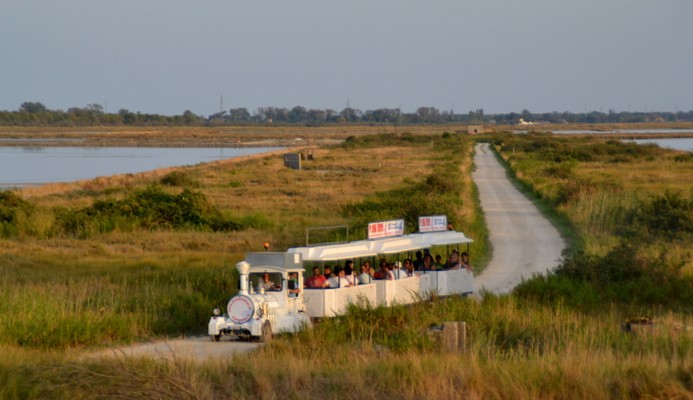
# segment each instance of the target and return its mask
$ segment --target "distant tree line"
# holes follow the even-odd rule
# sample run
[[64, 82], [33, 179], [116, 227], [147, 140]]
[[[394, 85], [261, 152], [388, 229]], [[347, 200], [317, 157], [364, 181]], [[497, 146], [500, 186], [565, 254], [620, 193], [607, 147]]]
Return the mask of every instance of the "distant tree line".
[[167, 125], [207, 126], [249, 124], [291, 124], [306, 125], [345, 124], [392, 124], [396, 125], [461, 123], [466, 124], [497, 124], [510, 125], [517, 124], [521, 119], [527, 122], [544, 123], [620, 123], [693, 121], [693, 111], [665, 112], [617, 112], [610, 110], [606, 113], [599, 111], [580, 113], [565, 112], [533, 113], [527, 110], [517, 113], [485, 114], [483, 109], [473, 110], [463, 114], [452, 111], [442, 111], [434, 107], [420, 107], [414, 112], [406, 113], [397, 108], [382, 108], [365, 111], [349, 107], [339, 111], [328, 109], [308, 109], [302, 106], [296, 106], [290, 109], [277, 107], [261, 107], [251, 113], [246, 107], [234, 108], [206, 116], [198, 115], [188, 110], [179, 115], [169, 116], [136, 112], [122, 109], [115, 113], [107, 113], [100, 104], [90, 104], [82, 108], [73, 107], [66, 110], [51, 110], [39, 102], [25, 102], [15, 111], [0, 111], [0, 125], [9, 126], [93, 126], [98, 125], [111, 126], [130, 125], [134, 126]]

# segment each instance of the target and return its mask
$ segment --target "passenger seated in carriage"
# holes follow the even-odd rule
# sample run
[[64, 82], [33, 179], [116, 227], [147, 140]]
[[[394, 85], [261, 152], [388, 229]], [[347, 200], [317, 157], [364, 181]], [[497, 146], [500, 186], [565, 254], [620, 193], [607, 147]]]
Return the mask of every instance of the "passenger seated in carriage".
[[436, 271], [437, 269], [432, 256], [430, 254], [426, 254], [424, 257], [423, 262], [423, 270], [426, 271]]
[[444, 269], [445, 264], [442, 262], [442, 258], [440, 254], [436, 254], [435, 257], [435, 261], [436, 269], [440, 270]]
[[380, 261], [380, 270], [375, 272], [374, 277], [374, 279], [379, 280], [394, 280], [395, 278], [393, 273], [388, 266], [388, 263], [384, 259]]
[[397, 261], [393, 266], [392, 272], [396, 279], [401, 279], [405, 278], [409, 276], [407, 270], [405, 269], [400, 261]]
[[413, 265], [415, 270], [423, 270], [423, 254], [419, 249], [415, 254], [415, 260], [413, 261]]
[[352, 286], [346, 279], [344, 270], [337, 266], [334, 271], [335, 275], [329, 279], [323, 284], [323, 288], [340, 288]]
[[326, 279], [323, 274], [320, 273], [320, 269], [318, 267], [314, 267], [312, 271], [313, 275], [307, 279], [306, 279], [305, 283], [305, 287], [308, 288], [322, 288], [323, 284], [326, 280]]
[[473, 270], [469, 261], [468, 253], [464, 252], [461, 255], [460, 264], [463, 268], [467, 269], [469, 272], [473, 272]]
[[459, 260], [459, 254], [457, 250], [453, 249], [451, 253], [449, 254], [448, 259], [448, 260], [445, 265], [445, 269], [448, 270], [456, 270], [461, 268], [461, 266]]
[[414, 275], [414, 267], [413, 263], [411, 259], [408, 258], [404, 260], [404, 266], [403, 266], [406, 272], [407, 276], [411, 277], [412, 276]]
[[354, 262], [351, 260], [347, 260], [345, 263], [344, 274], [345, 272], [345, 278], [349, 283], [352, 286], [357, 285], [358, 281], [355, 276], [354, 271]]
[[370, 263], [369, 261], [364, 261], [364, 262], [361, 268], [361, 273], [358, 277], [358, 283], [361, 284], [368, 284], [372, 282], [373, 278], [373, 271], [371, 270]]

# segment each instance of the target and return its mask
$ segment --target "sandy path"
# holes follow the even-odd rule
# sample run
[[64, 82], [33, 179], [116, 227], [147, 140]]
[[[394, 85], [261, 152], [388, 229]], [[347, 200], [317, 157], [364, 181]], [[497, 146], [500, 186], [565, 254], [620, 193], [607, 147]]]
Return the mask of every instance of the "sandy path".
[[493, 257], [486, 269], [474, 279], [475, 293], [483, 289], [498, 294], [510, 292], [524, 277], [528, 278], [535, 273], [543, 273], [558, 265], [565, 243], [556, 229], [538, 210], [530, 201], [515, 188], [507, 178], [505, 169], [499, 163], [488, 144], [477, 144], [474, 161], [477, 169], [471, 175], [478, 188], [482, 207], [484, 211], [493, 250]]
[[88, 355], [84, 358], [110, 358], [114, 357], [125, 358], [138, 358], [145, 357], [166, 360], [194, 360], [203, 362], [215, 358], [229, 358], [236, 354], [251, 352], [259, 348], [262, 344], [254, 342], [234, 341], [225, 338], [220, 342], [212, 342], [207, 335], [189, 338], [173, 339], [144, 343], [102, 350]]

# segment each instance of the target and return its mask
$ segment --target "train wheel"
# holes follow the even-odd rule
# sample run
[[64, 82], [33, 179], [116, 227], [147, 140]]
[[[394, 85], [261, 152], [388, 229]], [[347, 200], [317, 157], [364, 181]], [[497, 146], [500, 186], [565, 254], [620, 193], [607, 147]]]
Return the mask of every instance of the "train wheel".
[[213, 342], [219, 342], [221, 337], [221, 335], [210, 335], [210, 340]]
[[264, 343], [269, 343], [271, 340], [273, 335], [272, 330], [271, 324], [269, 321], [265, 321], [262, 326], [261, 331], [260, 341]]

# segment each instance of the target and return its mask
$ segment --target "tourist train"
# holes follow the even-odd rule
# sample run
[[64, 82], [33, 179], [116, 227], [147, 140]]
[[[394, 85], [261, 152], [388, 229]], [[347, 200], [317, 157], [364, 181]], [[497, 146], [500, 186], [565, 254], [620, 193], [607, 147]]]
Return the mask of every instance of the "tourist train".
[[473, 240], [458, 232], [450, 229], [445, 216], [419, 217], [419, 233], [403, 234], [404, 220], [396, 220], [371, 223], [368, 227], [369, 239], [342, 243], [337, 243], [291, 248], [284, 252], [257, 252], [247, 253], [244, 260], [235, 265], [239, 275], [239, 293], [228, 302], [225, 312], [216, 307], [208, 325], [208, 333], [213, 341], [218, 341], [225, 335], [258, 339], [263, 342], [271, 339], [273, 333], [299, 331], [316, 319], [342, 315], [350, 304], [369, 304], [375, 306], [412, 303], [436, 296], [467, 295], [473, 293], [473, 274], [470, 269], [458, 267], [447, 269], [419, 269], [407, 272], [400, 269], [395, 270], [389, 279], [373, 279], [359, 284], [333, 288], [318, 288], [306, 287], [304, 273], [310, 274], [312, 267], [323, 268], [327, 265], [340, 265], [351, 259], [358, 265], [363, 262], [380, 259], [397, 260], [393, 263], [399, 266], [404, 258], [413, 259], [412, 254], [418, 252], [431, 254], [435, 251], [444, 251], [446, 255], [460, 251], [460, 246], [465, 245], [467, 254]]

